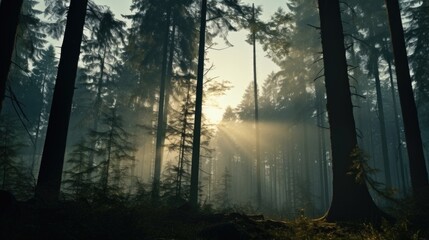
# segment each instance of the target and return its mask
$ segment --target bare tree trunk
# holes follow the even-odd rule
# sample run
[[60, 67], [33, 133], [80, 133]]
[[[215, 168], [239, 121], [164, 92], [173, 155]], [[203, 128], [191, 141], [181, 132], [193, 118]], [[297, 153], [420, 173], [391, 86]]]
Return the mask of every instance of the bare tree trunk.
[[407, 183], [406, 176], [404, 159], [403, 158], [402, 147], [402, 143], [400, 131], [400, 127], [398, 118], [399, 116], [397, 108], [397, 104], [395, 90], [395, 86], [393, 80], [392, 60], [388, 54], [385, 58], [388, 64], [389, 77], [390, 81], [391, 88], [391, 92], [393, 104], [395, 130], [397, 145], [396, 144], [397, 149], [397, 153], [395, 155], [397, 159], [397, 170], [399, 171], [401, 179], [402, 192], [406, 193]]
[[408, 153], [412, 188], [413, 188], [414, 194], [418, 194], [420, 190], [428, 188], [428, 176], [423, 149], [423, 148], [417, 110], [414, 97], [408, 62], [403, 29], [398, 0], [385, 0], [388, 13], [393, 49], [396, 70], [398, 89], [403, 119]]
[[[262, 193], [261, 189], [262, 183], [261, 168], [260, 145], [259, 117], [258, 96], [257, 73], [256, 68], [257, 70], [256, 55], [256, 26], [254, 26], [252, 30], [252, 34], [253, 56], [253, 68], [254, 88], [254, 92], [255, 122], [255, 127], [256, 161], [256, 173], [257, 195], [257, 204], [258, 208], [262, 208]], [[253, 20], [255, 25], [255, 10], [253, 4]]]
[[380, 134], [382, 149], [382, 154], [384, 167], [386, 186], [388, 187], [392, 187], [391, 171], [388, 152], [386, 133], [385, 121], [384, 112], [384, 107], [382, 97], [380, 79], [378, 65], [378, 59], [374, 61], [373, 68], [373, 73], [375, 78], [376, 94], [377, 101], [378, 117], [380, 130]]
[[71, 0], [70, 3], [59, 65], [50, 114], [46, 137], [36, 189], [36, 198], [46, 202], [53, 202], [58, 200], [60, 191], [62, 171], [68, 130], [77, 69], [80, 52], [80, 47], [82, 38], [88, 0]]
[[167, 11], [164, 41], [162, 61], [161, 74], [160, 91], [159, 95], [158, 112], [156, 145], [155, 162], [155, 166], [152, 187], [152, 198], [155, 202], [159, 198], [160, 184], [161, 170], [163, 157], [165, 132], [164, 113], [165, 107], [165, 92], [167, 69], [168, 47], [170, 32], [170, 20], [171, 10], [170, 7]]
[[350, 89], [345, 52], [343, 31], [340, 10], [339, 1], [327, 0], [318, 0], [321, 26], [321, 34], [323, 53], [326, 92], [327, 96], [327, 107], [331, 136], [332, 161], [333, 177], [333, 193], [331, 205], [325, 217], [329, 221], [381, 221], [380, 211], [375, 204], [372, 199], [365, 184], [356, 182], [355, 176], [349, 174], [351, 168], [354, 160], [351, 156], [357, 147], [357, 140]]
[[201, 126], [203, 91], [204, 63], [205, 49], [205, 42], [206, 22], [207, 4], [207, 0], [202, 0], [201, 7], [201, 22], [200, 26], [199, 47], [198, 67], [197, 80], [195, 114], [193, 137], [192, 167], [191, 170], [190, 201], [192, 207], [196, 209], [198, 206], [199, 177], [199, 164], [200, 152], [201, 130]]

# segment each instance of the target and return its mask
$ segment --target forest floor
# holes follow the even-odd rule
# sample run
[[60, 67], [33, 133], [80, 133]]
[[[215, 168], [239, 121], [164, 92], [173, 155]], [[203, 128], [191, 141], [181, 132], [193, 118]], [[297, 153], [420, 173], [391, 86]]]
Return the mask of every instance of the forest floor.
[[376, 227], [366, 224], [337, 224], [301, 217], [294, 220], [278, 221], [267, 219], [261, 215], [248, 215], [240, 213], [216, 213], [206, 210], [194, 212], [186, 205], [178, 208], [156, 207], [149, 204], [120, 204], [116, 203], [96, 204], [65, 202], [54, 206], [45, 207], [34, 203], [20, 203], [0, 212], [1, 228], [0, 239], [10, 240], [19, 239], [60, 239], [69, 240], [101, 239], [105, 240], [114, 239], [150, 239], [220, 239], [224, 240], [235, 239], [361, 239], [387, 240], [398, 239], [429, 239], [429, 230], [410, 227], [407, 223], [386, 224]]

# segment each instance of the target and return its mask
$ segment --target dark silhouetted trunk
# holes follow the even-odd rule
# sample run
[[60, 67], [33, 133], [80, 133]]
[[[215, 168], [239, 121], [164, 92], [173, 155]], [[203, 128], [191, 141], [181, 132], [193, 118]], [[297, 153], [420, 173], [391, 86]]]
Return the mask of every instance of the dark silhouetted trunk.
[[398, 0], [385, 0], [388, 13], [393, 48], [397, 79], [398, 89], [403, 120], [409, 160], [411, 183], [414, 193], [418, 194], [420, 190], [428, 187], [428, 175], [426, 167], [419, 123], [410, 74], [404, 37], [404, 33], [402, 23]]
[[163, 50], [161, 73], [160, 91], [159, 95], [157, 128], [156, 147], [155, 164], [153, 180], [152, 193], [152, 197], [155, 201], [159, 198], [161, 169], [162, 165], [163, 154], [164, 148], [165, 128], [164, 117], [165, 96], [167, 68], [168, 54], [168, 47], [170, 32], [170, 19], [171, 9], [167, 9], [167, 13], [165, 27], [165, 32]]
[[340, 12], [339, 1], [327, 0], [318, 0], [321, 26], [321, 34], [323, 53], [326, 92], [327, 96], [327, 109], [328, 113], [331, 137], [333, 180], [333, 193], [331, 205], [325, 217], [329, 221], [380, 221], [379, 210], [373, 201], [364, 183], [358, 183], [353, 175], [348, 174], [353, 164], [353, 159], [351, 155], [357, 146], [357, 142], [355, 124], [353, 116], [353, 109], [349, 84], [345, 52], [343, 31]]
[[13, 51], [15, 42], [16, 32], [19, 20], [20, 13], [23, 2], [23, 0], [3, 0], [0, 4], [0, 20], [1, 46], [2, 50], [0, 52], [0, 114], [1, 112], [6, 91], [6, 85], [10, 68]]
[[173, 22], [172, 30], [170, 35], [171, 35], [169, 50], [168, 62], [166, 83], [165, 90], [165, 101], [163, 121], [164, 125], [164, 129], [165, 129], [163, 138], [162, 139], [162, 145], [164, 145], [165, 141], [165, 132], [167, 128], [168, 118], [170, 106], [169, 104], [170, 100], [170, 97], [172, 89], [171, 84], [172, 84], [173, 70], [174, 53], [175, 47], [175, 41], [176, 27]]
[[[255, 114], [254, 118], [255, 120], [255, 133], [256, 155], [256, 175], [257, 195], [257, 204], [258, 208], [262, 208], [262, 193], [261, 189], [262, 183], [261, 169], [260, 144], [259, 118], [258, 96], [257, 73], [256, 69], [257, 65], [256, 60], [256, 26], [254, 26], [252, 30], [252, 34], [253, 56], [253, 63], [254, 97], [254, 104], [255, 110], [254, 108]], [[255, 24], [255, 10], [253, 4], [253, 24]]]
[[60, 193], [61, 178], [65, 152], [68, 128], [74, 91], [76, 75], [80, 51], [80, 47], [82, 38], [88, 0], [71, 0], [68, 13], [66, 26], [59, 65], [53, 97], [46, 137], [36, 189], [36, 198], [46, 202], [50, 202], [57, 201]]
[[199, 41], [199, 47], [198, 66], [197, 79], [196, 98], [195, 115], [193, 137], [193, 142], [192, 163], [191, 174], [190, 197], [190, 202], [193, 207], [196, 208], [198, 207], [198, 200], [199, 178], [199, 165], [200, 151], [201, 129], [202, 108], [203, 96], [203, 87], [204, 67], [205, 45], [206, 18], [207, 8], [207, 0], [202, 0], [201, 7], [201, 19]]

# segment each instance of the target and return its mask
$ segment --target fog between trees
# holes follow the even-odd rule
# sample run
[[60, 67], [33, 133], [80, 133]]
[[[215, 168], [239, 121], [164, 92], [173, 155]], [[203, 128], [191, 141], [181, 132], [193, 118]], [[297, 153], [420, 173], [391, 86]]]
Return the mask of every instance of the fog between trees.
[[[401, 199], [415, 195], [427, 186], [429, 99], [428, 39], [429, 19], [426, 1], [413, 0], [401, 1], [401, 13], [411, 77], [417, 114], [412, 115], [412, 104], [405, 108], [403, 90], [398, 91], [398, 82], [404, 86], [397, 56], [393, 54], [392, 43], [396, 35], [392, 15], [389, 22], [384, 0], [367, 2], [351, 0], [340, 4], [341, 21], [334, 22], [335, 3], [328, 9], [319, 8], [328, 1], [289, 0], [266, 21], [259, 19], [264, 8], [230, 0], [207, 1], [205, 44], [201, 51], [200, 23], [201, 1], [182, 0], [178, 1], [132, 0], [131, 14], [126, 16], [129, 25], [113, 14], [109, 7], [98, 5], [97, 1], [54, 1], [44, 1], [43, 13], [37, 0], [24, 0], [20, 12], [8, 74], [1, 114], [1, 189], [10, 191], [23, 200], [37, 196], [47, 201], [65, 199], [135, 198], [178, 207], [189, 201], [191, 184], [198, 189], [198, 205], [247, 212], [261, 212], [272, 216], [293, 218], [302, 215], [319, 218], [336, 206], [331, 196], [346, 195], [341, 179], [334, 177], [333, 168], [339, 169], [353, 186], [367, 186], [371, 200], [381, 209], [387, 210], [395, 204], [388, 198]], [[255, 53], [269, 58], [281, 69], [266, 76], [258, 76], [258, 118], [255, 122], [254, 83], [250, 81], [238, 105], [226, 107], [221, 122], [214, 124], [204, 113], [204, 108], [233, 86], [226, 79], [210, 77], [211, 66], [206, 55], [204, 69], [198, 61], [204, 52], [213, 51], [216, 41], [226, 41], [230, 31], [244, 31], [248, 33], [247, 43], [261, 45], [264, 51]], [[198, 74], [203, 77], [202, 116], [196, 115], [196, 91]], [[201, 117], [199, 156], [193, 158], [195, 117]], [[350, 100], [350, 114], [342, 112], [334, 117], [333, 108]], [[405, 123], [413, 120], [420, 123], [421, 138], [410, 131]], [[197, 159], [199, 163], [198, 182], [191, 183], [191, 169]], [[346, 61], [336, 65], [328, 53], [339, 51]], [[356, 134], [353, 150], [339, 137], [343, 132], [346, 138]], [[259, 177], [257, 169], [256, 125], [259, 129]], [[64, 40], [61, 50], [50, 45], [51, 38]], [[333, 47], [336, 26], [341, 31], [339, 45]], [[336, 152], [346, 150], [344, 159], [335, 159]], [[2, 0], [1, 7], [6, 9], [9, 0]], [[420, 152], [425, 156], [410, 156], [411, 152]], [[342, 84], [349, 97], [339, 90]], [[345, 126], [347, 121], [353, 121], [352, 128]], [[330, 82], [333, 92], [327, 94]], [[423, 144], [418, 151], [418, 138]], [[81, 19], [81, 26], [75, 21], [70, 19]], [[333, 220], [340, 217], [331, 212]], [[350, 218], [368, 218], [356, 215]], [[344, 51], [339, 50], [343, 41]], [[344, 76], [334, 77], [338, 72]], [[61, 189], [54, 187], [56, 181]]]

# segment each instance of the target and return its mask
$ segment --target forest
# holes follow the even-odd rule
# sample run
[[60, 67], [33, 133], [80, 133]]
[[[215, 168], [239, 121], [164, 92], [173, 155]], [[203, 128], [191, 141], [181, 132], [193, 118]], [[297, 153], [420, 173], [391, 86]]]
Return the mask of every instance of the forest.
[[[274, 1], [258, 5], [249, 0], [136, 0], [124, 1], [130, 14], [116, 14], [114, 6], [105, 5], [106, 0], [0, 0], [0, 235], [2, 239], [429, 239], [429, 1], [423, 0], [316, 0], [288, 0], [268, 16], [264, 9]], [[211, 51], [225, 51], [218, 46], [236, 47], [229, 41], [231, 34], [240, 32], [246, 36], [242, 43], [251, 54], [252, 59], [244, 59], [252, 70], [244, 86], [234, 86], [230, 80], [212, 74], [217, 64], [209, 59]], [[224, 105], [221, 121], [215, 121], [207, 108], [235, 87], [243, 87], [238, 105]], [[277, 67], [269, 75], [261, 76], [257, 71], [266, 67], [258, 62], [262, 55]], [[235, 73], [245, 75], [238, 66]]]

